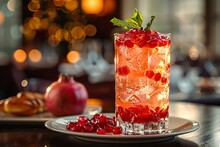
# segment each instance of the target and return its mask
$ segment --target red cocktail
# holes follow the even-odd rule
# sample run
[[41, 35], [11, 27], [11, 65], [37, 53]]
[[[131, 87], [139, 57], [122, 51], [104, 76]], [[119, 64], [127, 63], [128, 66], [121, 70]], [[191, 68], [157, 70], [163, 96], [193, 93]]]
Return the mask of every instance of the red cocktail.
[[116, 75], [115, 79], [116, 101], [116, 108], [115, 112], [117, 125], [122, 127], [124, 134], [145, 134], [158, 133], [165, 132], [168, 127], [169, 106], [170, 66], [170, 34], [162, 34], [158, 32], [149, 30], [137, 29], [130, 29], [129, 31], [121, 33], [116, 33], [114, 37], [115, 41], [115, 71]]

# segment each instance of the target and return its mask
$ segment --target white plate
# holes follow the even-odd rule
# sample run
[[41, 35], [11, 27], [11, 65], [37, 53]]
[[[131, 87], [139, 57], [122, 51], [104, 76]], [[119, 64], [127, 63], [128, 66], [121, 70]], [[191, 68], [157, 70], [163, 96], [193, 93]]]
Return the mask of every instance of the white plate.
[[[174, 138], [175, 136], [183, 134], [192, 132], [198, 129], [199, 128], [199, 124], [195, 121], [193, 121], [181, 118], [175, 117], [169, 117], [169, 124], [168, 131], [169, 133], [158, 134], [150, 135], [99, 135], [95, 133], [74, 132], [72, 131], [67, 130], [66, 127], [67, 122], [72, 121], [76, 121], [78, 116], [70, 116], [68, 117], [63, 117], [55, 119], [50, 120], [45, 123], [45, 126], [49, 129], [58, 132], [71, 135], [79, 139], [84, 140], [95, 142], [112, 143], [135, 143], [152, 142], [168, 140]], [[106, 115], [110, 117], [111, 117], [115, 114], [112, 113], [107, 113]], [[87, 115], [85, 116], [91, 117], [91, 115]]]
[[[44, 124], [44, 123], [52, 118], [57, 118], [54, 116], [49, 112], [40, 113], [35, 115], [29, 116], [18, 116], [0, 112], [0, 124], [16, 124], [20, 123], [21, 124]], [[98, 113], [100, 113], [102, 111], [102, 107], [100, 106], [86, 106], [86, 107], [83, 114], [92, 115]]]

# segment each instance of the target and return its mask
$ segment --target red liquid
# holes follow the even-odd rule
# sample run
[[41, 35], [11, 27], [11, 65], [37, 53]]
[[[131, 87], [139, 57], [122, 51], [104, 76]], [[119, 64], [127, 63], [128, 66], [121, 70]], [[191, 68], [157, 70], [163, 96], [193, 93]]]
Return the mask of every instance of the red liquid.
[[[170, 82], [169, 78], [170, 74], [170, 35], [166, 35], [160, 34], [156, 32], [146, 32], [138, 30], [133, 29], [128, 32], [117, 34], [115, 36], [115, 60], [116, 84], [115, 88], [116, 92], [116, 119], [119, 125], [124, 125], [128, 123], [134, 124], [137, 123], [143, 124], [145, 126], [149, 124], [156, 123], [166, 123], [163, 129], [159, 126], [160, 130], [166, 130], [167, 124], [169, 104], [169, 90]], [[157, 132], [157, 129], [154, 130]]]

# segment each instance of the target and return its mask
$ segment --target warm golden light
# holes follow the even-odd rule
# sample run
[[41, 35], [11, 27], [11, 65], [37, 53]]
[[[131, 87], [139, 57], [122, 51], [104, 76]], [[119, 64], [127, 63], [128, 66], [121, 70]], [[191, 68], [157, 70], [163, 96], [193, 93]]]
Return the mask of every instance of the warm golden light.
[[13, 57], [16, 62], [22, 63], [26, 60], [27, 56], [26, 52], [25, 51], [21, 49], [18, 49], [14, 52]]
[[62, 29], [58, 29], [55, 34], [55, 36], [59, 42], [60, 41], [63, 39], [63, 30]]
[[0, 11], [0, 25], [4, 23], [5, 19], [4, 13]]
[[102, 100], [95, 98], [89, 98], [87, 102], [87, 105], [92, 106], [102, 106], [103, 104]]
[[55, 35], [51, 35], [48, 39], [48, 43], [53, 47], [57, 46], [59, 44], [59, 40], [57, 39]]
[[40, 51], [37, 49], [33, 49], [28, 53], [28, 57], [30, 61], [35, 62], [35, 63], [40, 61], [42, 59], [42, 55]]
[[93, 25], [89, 24], [85, 26], [84, 29], [85, 32], [87, 36], [91, 36], [90, 37], [95, 35], [97, 31], [96, 27]]
[[53, 0], [54, 5], [58, 7], [60, 7], [64, 6], [65, 2], [67, 1], [65, 0]]
[[63, 30], [63, 38], [68, 42], [72, 41], [71, 40], [71, 34], [70, 36], [69, 31], [65, 30]]
[[98, 14], [102, 12], [103, 10], [103, 0], [82, 0], [81, 2], [81, 6], [83, 11], [88, 14]]
[[41, 28], [43, 29], [47, 29], [49, 27], [49, 23], [48, 19], [44, 18], [46, 19], [42, 19], [41, 22]]
[[78, 6], [78, 2], [75, 0], [66, 0], [65, 7], [66, 9], [70, 11], [74, 11]]
[[71, 31], [72, 38], [75, 40], [84, 40], [86, 36], [85, 32], [84, 31], [81, 27], [75, 26], [77, 27], [74, 27]]
[[28, 22], [29, 27], [32, 29], [40, 29], [41, 24], [41, 20], [37, 17], [32, 17], [34, 18], [30, 18]]
[[35, 12], [39, 10], [40, 8], [40, 3], [37, 1], [32, 1], [28, 3], [28, 8], [31, 12]]
[[70, 63], [76, 63], [80, 58], [80, 54], [76, 51], [69, 51], [66, 58], [68, 59], [66, 60]]
[[48, 29], [48, 34], [50, 35], [54, 35], [58, 29], [59, 30], [61, 27], [60, 26], [54, 23], [50, 25]]

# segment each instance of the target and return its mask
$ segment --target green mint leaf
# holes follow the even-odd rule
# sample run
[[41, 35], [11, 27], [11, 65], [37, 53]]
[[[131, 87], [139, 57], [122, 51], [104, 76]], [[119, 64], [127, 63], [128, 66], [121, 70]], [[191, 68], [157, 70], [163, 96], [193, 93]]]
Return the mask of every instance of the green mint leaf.
[[150, 28], [154, 19], [155, 19], [155, 16], [151, 16], [151, 20], [150, 21], [147, 25], [147, 27], [143, 30], [150, 30]]
[[126, 18], [126, 22], [130, 23], [133, 28], [137, 28], [141, 29], [142, 27], [143, 17], [141, 13], [136, 9], [135, 9], [132, 17], [131, 17], [127, 19]]
[[[143, 17], [141, 13], [136, 9], [135, 9], [133, 14], [134, 15], [124, 21], [114, 17], [115, 18], [112, 18], [110, 22], [112, 22], [114, 25], [124, 27], [126, 29], [130, 29], [134, 28], [139, 29], [143, 29], [142, 26], [143, 21]], [[150, 30], [151, 24], [152, 26], [153, 21], [155, 18], [155, 16], [151, 16], [151, 18], [150, 22], [149, 22], [144, 30]]]
[[131, 29], [132, 27], [132, 25], [130, 23], [126, 22], [114, 17], [115, 18], [112, 18], [110, 22], [112, 22], [114, 25], [124, 27], [126, 29]]

